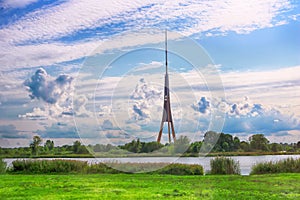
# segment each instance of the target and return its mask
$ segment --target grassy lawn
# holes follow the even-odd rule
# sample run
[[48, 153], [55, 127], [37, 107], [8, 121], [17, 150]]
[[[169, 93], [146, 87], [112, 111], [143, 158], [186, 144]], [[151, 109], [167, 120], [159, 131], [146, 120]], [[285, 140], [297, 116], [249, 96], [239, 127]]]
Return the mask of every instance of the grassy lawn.
[[11, 175], [0, 175], [0, 199], [97, 199], [158, 199], [239, 199], [300, 199], [300, 174], [259, 175], [255, 176], [187, 176], [161, 175], [127, 174], [75, 175]]

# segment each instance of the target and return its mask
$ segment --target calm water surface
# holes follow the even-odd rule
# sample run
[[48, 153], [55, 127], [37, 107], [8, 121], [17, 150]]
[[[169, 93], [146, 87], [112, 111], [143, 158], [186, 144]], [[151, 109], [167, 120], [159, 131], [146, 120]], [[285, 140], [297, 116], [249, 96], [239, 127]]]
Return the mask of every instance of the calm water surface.
[[[136, 157], [132, 158], [62, 158], [68, 160], [75, 160], [86, 161], [89, 163], [110, 162], [115, 161], [124, 163], [129, 162], [139, 163], [137, 162], [145, 163], [163, 162], [166, 163], [174, 163], [195, 164], [199, 164], [203, 166], [205, 171], [210, 170], [210, 161], [214, 157], [184, 157], [180, 158], [172, 157]], [[266, 155], [262, 156], [236, 156], [230, 157], [237, 161], [239, 161], [242, 175], [249, 175], [252, 166], [257, 163], [269, 161], [276, 161], [288, 158], [290, 157], [295, 158], [300, 158], [300, 155]], [[13, 161], [18, 159], [3, 159], [7, 162], [8, 166], [11, 166]], [[45, 160], [52, 160], [52, 158], [42, 158]]]

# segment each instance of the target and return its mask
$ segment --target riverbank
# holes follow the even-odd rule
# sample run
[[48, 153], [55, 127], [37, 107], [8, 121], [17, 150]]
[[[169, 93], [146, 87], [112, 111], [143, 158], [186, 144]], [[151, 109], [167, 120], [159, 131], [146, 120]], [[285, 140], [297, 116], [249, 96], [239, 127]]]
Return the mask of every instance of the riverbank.
[[215, 153], [201, 154], [191, 154], [193, 153], [185, 154], [169, 154], [163, 153], [165, 154], [157, 153], [136, 153], [120, 154], [102, 153], [104, 154], [99, 153], [95, 153], [95, 155], [89, 154], [67, 154], [63, 155], [59, 154], [60, 155], [52, 154], [44, 155], [30, 156], [28, 155], [18, 156], [2, 155], [2, 158], [116, 158], [147, 157], [205, 157], [230, 156], [253, 156], [274, 155], [300, 155], [300, 152], [213, 152]]
[[130, 174], [98, 174], [96, 175], [0, 175], [0, 196], [4, 199], [120, 199], [215, 199], [296, 199], [300, 199], [300, 174], [252, 175], [254, 176], [226, 176], [228, 175], [216, 176], [209, 175], [203, 176], [186, 176], [164, 175]]
[[[91, 164], [94, 163], [109, 163], [113, 162], [122, 163], [171, 163], [194, 164], [199, 164], [203, 166], [205, 172], [210, 171], [210, 160], [215, 157], [157, 157], [120, 157], [118, 158], [63, 158], [61, 159], [72, 160], [86, 161]], [[264, 155], [266, 156], [260, 155], [262, 156], [236, 156], [232, 157], [235, 161], [239, 162], [241, 170], [241, 175], [249, 175], [250, 172], [253, 165], [264, 162], [275, 161], [283, 160], [291, 157], [295, 159], [300, 158], [300, 155]], [[10, 158], [8, 159], [4, 159], [8, 167], [12, 166], [12, 162], [17, 159]], [[57, 159], [61, 158], [39, 158], [42, 159], [48, 160]]]

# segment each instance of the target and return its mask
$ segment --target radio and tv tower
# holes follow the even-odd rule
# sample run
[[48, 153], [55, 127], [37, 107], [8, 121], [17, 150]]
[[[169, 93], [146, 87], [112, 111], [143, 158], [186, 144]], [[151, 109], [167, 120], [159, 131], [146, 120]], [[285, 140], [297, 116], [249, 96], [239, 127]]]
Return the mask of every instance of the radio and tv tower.
[[171, 143], [171, 132], [174, 143], [176, 140], [176, 139], [173, 121], [172, 119], [171, 108], [170, 96], [169, 89], [169, 85], [168, 66], [168, 61], [167, 42], [167, 29], [165, 32], [165, 78], [164, 93], [164, 97], [163, 112], [162, 119], [159, 132], [157, 139], [157, 142], [161, 143], [160, 142], [161, 140], [164, 123], [167, 122], [168, 124], [168, 133], [169, 143]]

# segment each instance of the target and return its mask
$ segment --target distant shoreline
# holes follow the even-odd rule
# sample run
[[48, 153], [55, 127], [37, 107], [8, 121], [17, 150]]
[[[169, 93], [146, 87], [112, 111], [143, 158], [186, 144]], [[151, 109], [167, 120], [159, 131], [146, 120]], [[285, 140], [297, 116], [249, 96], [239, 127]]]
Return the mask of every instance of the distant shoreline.
[[125, 154], [117, 154], [119, 155], [113, 154], [99, 154], [95, 156], [90, 154], [77, 154], [55, 155], [49, 155], [27, 156], [4, 156], [1, 158], [31, 158], [35, 159], [42, 158], [120, 158], [141, 157], [207, 157], [228, 156], [254, 156], [275, 155], [300, 155], [300, 152], [213, 152], [215, 153], [211, 153], [204, 155], [198, 154], [194, 154], [190, 153], [181, 155], [182, 154], [153, 154], [149, 153]]

